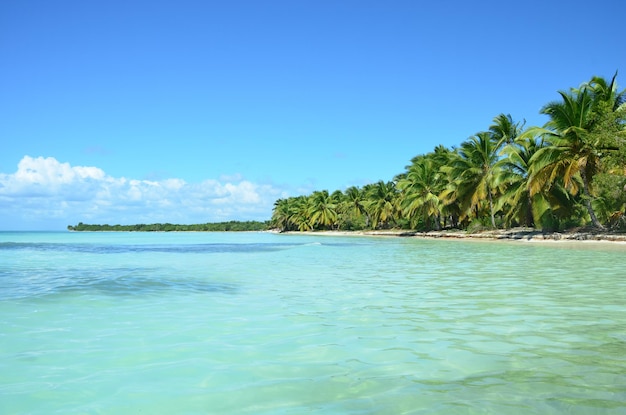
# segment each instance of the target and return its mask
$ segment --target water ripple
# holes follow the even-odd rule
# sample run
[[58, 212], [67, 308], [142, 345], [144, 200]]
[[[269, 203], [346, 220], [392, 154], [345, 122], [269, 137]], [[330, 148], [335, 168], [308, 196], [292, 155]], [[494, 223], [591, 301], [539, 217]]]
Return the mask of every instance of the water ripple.
[[95, 244], [73, 243], [35, 243], [13, 242], [0, 242], [0, 251], [15, 251], [66, 252], [102, 254], [139, 253], [171, 253], [208, 254], [274, 252], [296, 247], [311, 246], [344, 247], [354, 246], [356, 243], [301, 243], [297, 244], [291, 243], [217, 243], [183, 244]]
[[[270, 242], [266, 249], [247, 242], [237, 249], [221, 243], [193, 246], [188, 241], [207, 241], [208, 236], [135, 236], [134, 241], [160, 243], [127, 246], [128, 239], [116, 235], [110, 251], [102, 245], [103, 235], [82, 235], [83, 241], [100, 243], [37, 248], [25, 245], [0, 248], [0, 362], [0, 413], [133, 413], [298, 414], [393, 414], [620, 415], [626, 412], [626, 257], [622, 253], [501, 244], [402, 240], [320, 239], [272, 236], [221, 236], [226, 241]], [[59, 239], [75, 243], [76, 234]], [[178, 247], [160, 242], [183, 241]]]
[[55, 295], [91, 295], [95, 294], [109, 296], [131, 296], [162, 295], [180, 293], [234, 293], [238, 290], [235, 284], [206, 281], [198, 278], [189, 279], [171, 276], [161, 275], [162, 270], [146, 268], [108, 268], [96, 270], [74, 269], [50, 270], [45, 272], [29, 270], [21, 273], [13, 272], [9, 275], [0, 271], [0, 300], [15, 298], [34, 298]]

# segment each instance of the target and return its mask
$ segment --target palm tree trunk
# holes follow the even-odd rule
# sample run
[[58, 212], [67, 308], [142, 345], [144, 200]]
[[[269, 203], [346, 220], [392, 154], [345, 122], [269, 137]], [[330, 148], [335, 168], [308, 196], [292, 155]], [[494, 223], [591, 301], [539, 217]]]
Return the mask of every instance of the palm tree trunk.
[[530, 193], [528, 193], [527, 199], [527, 203], [525, 215], [525, 225], [528, 227], [535, 227], [532, 206], [532, 199], [530, 195]]
[[492, 227], [495, 229], [496, 227], [494, 214], [493, 205], [493, 199], [490, 188], [486, 190], [488, 190], [489, 202], [490, 211]]
[[587, 175], [583, 167], [582, 169], [581, 167], [580, 172], [583, 183], [584, 203], [590, 216], [593, 226], [599, 229], [603, 230], [605, 229], [598, 219], [593, 209], [591, 201], [591, 194], [589, 188], [589, 183]]

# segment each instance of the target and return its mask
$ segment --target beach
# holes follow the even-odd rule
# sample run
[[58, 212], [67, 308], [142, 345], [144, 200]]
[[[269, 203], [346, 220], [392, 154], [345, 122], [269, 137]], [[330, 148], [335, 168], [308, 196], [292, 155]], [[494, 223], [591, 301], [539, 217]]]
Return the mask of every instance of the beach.
[[527, 228], [515, 228], [506, 230], [488, 230], [474, 233], [458, 230], [429, 231], [425, 232], [393, 229], [387, 230], [341, 231], [325, 231], [283, 232], [287, 234], [295, 234], [329, 236], [362, 236], [397, 237], [436, 239], [483, 240], [519, 241], [534, 242], [591, 242], [617, 244], [626, 244], [626, 233], [619, 233], [587, 231], [553, 232], [543, 232], [539, 230]]

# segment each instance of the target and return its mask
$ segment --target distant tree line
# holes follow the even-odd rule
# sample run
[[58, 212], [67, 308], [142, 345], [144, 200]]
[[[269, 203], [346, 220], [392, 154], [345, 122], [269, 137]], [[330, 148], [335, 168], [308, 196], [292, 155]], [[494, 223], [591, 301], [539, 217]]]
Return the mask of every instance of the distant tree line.
[[67, 229], [70, 231], [109, 231], [142, 232], [189, 232], [193, 231], [200, 232], [248, 231], [263, 231], [269, 229], [269, 222], [251, 221], [230, 221], [226, 222], [195, 224], [186, 225], [165, 223], [125, 225], [91, 224], [85, 224], [81, 222], [74, 226], [68, 225]]
[[271, 226], [282, 231], [385, 229], [392, 228], [428, 230], [452, 227], [474, 231], [486, 228], [534, 227], [552, 231], [587, 226], [597, 229], [626, 230], [626, 92], [617, 88], [616, 75], [610, 80], [598, 76], [576, 88], [559, 92], [559, 99], [545, 105], [540, 112], [550, 118], [543, 127], [526, 127], [524, 122], [516, 121], [509, 115], [501, 114], [495, 117], [491, 125], [462, 142], [459, 147], [436, 146], [432, 152], [414, 157], [404, 171], [393, 179], [332, 192], [317, 190], [311, 194], [280, 199], [275, 202], [271, 220]]

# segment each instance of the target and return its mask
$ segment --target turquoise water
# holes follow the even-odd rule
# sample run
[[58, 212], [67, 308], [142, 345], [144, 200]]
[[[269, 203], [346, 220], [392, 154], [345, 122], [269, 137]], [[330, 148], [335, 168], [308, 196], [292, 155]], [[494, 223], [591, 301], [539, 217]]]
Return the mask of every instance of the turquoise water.
[[574, 244], [545, 244], [385, 238], [284, 235], [256, 233], [3, 233], [0, 241], [0, 414], [622, 414], [626, 413], [626, 245]]

